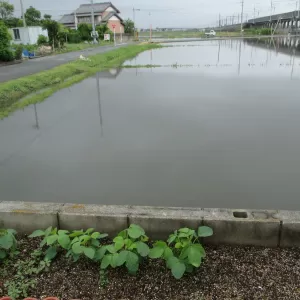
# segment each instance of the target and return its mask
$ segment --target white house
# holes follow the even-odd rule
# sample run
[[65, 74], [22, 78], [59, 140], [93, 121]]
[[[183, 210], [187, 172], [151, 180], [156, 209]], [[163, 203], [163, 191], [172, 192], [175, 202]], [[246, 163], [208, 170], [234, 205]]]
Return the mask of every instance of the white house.
[[23, 45], [32, 44], [36, 44], [38, 39], [38, 36], [41, 35], [48, 37], [48, 32], [47, 30], [43, 30], [42, 27], [38, 26], [32, 26], [28, 27], [21, 27], [13, 28], [9, 30], [12, 36], [12, 43], [17, 44], [25, 44]]

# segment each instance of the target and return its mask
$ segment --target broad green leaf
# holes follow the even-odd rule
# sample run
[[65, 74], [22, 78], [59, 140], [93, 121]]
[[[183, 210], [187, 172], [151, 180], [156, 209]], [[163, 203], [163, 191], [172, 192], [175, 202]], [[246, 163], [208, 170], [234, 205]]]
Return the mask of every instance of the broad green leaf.
[[179, 259], [184, 259], [188, 257], [190, 247], [188, 246], [187, 246], [183, 248], [180, 254]]
[[175, 241], [177, 237], [177, 235], [173, 234], [171, 235], [170, 235], [167, 241], [169, 245]]
[[99, 240], [92, 239], [94, 240], [91, 241], [91, 245], [95, 247], [99, 247], [100, 244]]
[[126, 250], [124, 250], [120, 252], [118, 256], [118, 258], [116, 262], [117, 266], [121, 266], [126, 262], [128, 253], [130, 252]]
[[80, 256], [80, 254], [78, 254], [72, 253], [73, 261], [76, 262], [79, 260]]
[[145, 234], [145, 232], [139, 225], [131, 224], [128, 230], [128, 234], [131, 238], [136, 239], [137, 239], [143, 235]]
[[115, 246], [114, 246], [116, 250], [117, 251], [118, 251], [124, 247], [124, 239], [120, 236], [116, 236], [118, 237], [114, 238], [113, 242], [115, 243]]
[[17, 231], [13, 229], [7, 229], [7, 232], [12, 235], [16, 235], [17, 233]]
[[146, 257], [149, 253], [150, 249], [149, 249], [148, 245], [142, 242], [138, 242], [136, 243], [137, 247], [137, 251], [142, 257]]
[[100, 233], [98, 232], [94, 232], [91, 236], [91, 238], [96, 239], [98, 239], [100, 237]]
[[127, 235], [127, 231], [125, 230], [122, 231], [117, 235], [120, 236], [124, 239], [126, 239]]
[[107, 250], [112, 254], [116, 253], [117, 252], [114, 246], [115, 245], [110, 245], [106, 246]]
[[213, 235], [213, 231], [212, 228], [206, 226], [202, 226], [198, 228], [198, 236], [201, 237], [208, 237]]
[[170, 258], [172, 255], [173, 257], [173, 253], [172, 249], [171, 249], [168, 247], [167, 247], [164, 252], [163, 257], [164, 255], [164, 259], [166, 259], [166, 260]]
[[62, 234], [58, 236], [58, 242], [62, 248], [67, 249], [68, 249], [70, 244], [70, 240], [69, 236], [65, 234]]
[[139, 261], [138, 256], [134, 253], [129, 251], [127, 255], [126, 262], [126, 266], [129, 271], [131, 274], [135, 274], [137, 272], [139, 265]]
[[107, 254], [109, 255], [105, 255], [102, 260], [101, 263], [101, 269], [107, 269], [107, 267], [111, 264], [112, 256], [111, 254]]
[[164, 248], [162, 247], [157, 247], [150, 249], [149, 256], [152, 259], [156, 259], [162, 257], [162, 256], [164, 253]]
[[179, 262], [179, 259], [173, 256], [172, 256], [170, 257], [169, 257], [166, 263], [167, 265], [167, 267], [171, 269], [173, 265], [174, 265]]
[[0, 259], [4, 259], [6, 256], [7, 255], [5, 251], [1, 249], [0, 250]]
[[188, 228], [182, 228], [178, 230], [180, 233], [189, 233], [190, 229]]
[[103, 234], [99, 234], [101, 235], [97, 238], [100, 239], [104, 238], [108, 236], [108, 234], [104, 233]]
[[79, 230], [81, 231], [74, 231], [69, 235], [72, 239], [72, 237], [77, 237], [82, 235], [83, 234], [83, 230]]
[[51, 226], [49, 227], [45, 230], [45, 237], [47, 237], [53, 229]]
[[149, 237], [145, 236], [142, 236], [140, 240], [143, 242], [145, 242], [149, 241]]
[[47, 245], [51, 245], [57, 241], [58, 237], [56, 234], [54, 235], [52, 235], [47, 238]]
[[94, 228], [90, 228], [88, 229], [87, 229], [85, 233], [88, 234], [92, 233], [94, 230]]
[[72, 250], [75, 254], [79, 254], [83, 253], [84, 247], [83, 248], [80, 244], [80, 242], [77, 242], [72, 245]]
[[194, 271], [194, 267], [188, 263], [184, 264], [186, 265], [186, 272], [191, 273]]
[[49, 247], [46, 252], [45, 259], [50, 260], [52, 260], [57, 255], [57, 251], [55, 247]]
[[179, 242], [178, 241], [175, 245], [176, 250], [177, 249], [180, 249], [182, 246], [183, 245]]
[[130, 247], [128, 247], [128, 250], [133, 250], [137, 248], [137, 243], [133, 243], [135, 242], [131, 243]]
[[106, 251], [107, 250], [105, 246], [102, 246], [102, 247], [96, 250], [94, 258], [95, 261], [100, 261], [103, 257], [105, 255]]
[[203, 258], [201, 251], [198, 249], [200, 248], [195, 246], [197, 245], [191, 245], [188, 249], [188, 260], [191, 265], [198, 268], [201, 264], [202, 256]]
[[181, 262], [178, 262], [173, 265], [172, 266], [171, 271], [173, 275], [176, 279], [181, 279], [184, 274], [186, 270], [186, 268], [185, 264]]
[[42, 246], [46, 245], [47, 241], [47, 237], [46, 237], [41, 241], [40, 246], [40, 247], [44, 247]]
[[28, 236], [31, 238], [43, 236], [45, 235], [45, 231], [39, 230], [34, 231], [31, 235]]
[[163, 241], [157, 241], [154, 243], [154, 247], [159, 247], [166, 248], [167, 247], [167, 243]]
[[57, 228], [53, 228], [51, 232], [49, 233], [52, 235], [56, 235], [58, 231], [58, 229]]
[[197, 248], [199, 252], [200, 252], [202, 257], [205, 257], [206, 255], [206, 254], [205, 250], [201, 244], [193, 244], [193, 247]]
[[7, 234], [7, 235], [0, 237], [0, 247], [7, 250], [11, 248], [13, 246], [14, 242], [13, 236]]
[[134, 242], [130, 239], [126, 239], [125, 238], [124, 243], [127, 249], [130, 248], [133, 243]]
[[111, 262], [111, 266], [112, 268], [116, 268], [117, 267], [117, 263], [119, 254], [117, 253], [113, 253], [115, 254], [112, 254]]
[[84, 251], [85, 256], [86, 256], [91, 259], [93, 259], [95, 255], [95, 249], [91, 247], [84, 247], [83, 251]]
[[80, 240], [81, 244], [86, 244], [91, 238], [92, 237], [88, 235], [84, 235], [80, 237], [79, 238], [79, 242]]
[[76, 237], [72, 239], [71, 244], [71, 245], [79, 241], [79, 239], [80, 238]]
[[126, 266], [128, 270], [129, 274], [133, 275], [137, 275], [136, 274], [139, 268], [139, 264], [138, 262], [134, 264], [130, 264], [126, 263]]
[[69, 231], [65, 230], [58, 230], [58, 235], [62, 235], [69, 234]]

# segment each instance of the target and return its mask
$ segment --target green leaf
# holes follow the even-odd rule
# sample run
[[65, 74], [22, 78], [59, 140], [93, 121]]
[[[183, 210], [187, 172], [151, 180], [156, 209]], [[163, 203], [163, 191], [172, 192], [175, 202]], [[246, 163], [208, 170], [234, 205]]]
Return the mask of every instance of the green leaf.
[[67, 249], [69, 248], [70, 243], [70, 239], [68, 235], [62, 234], [58, 236], [58, 242], [62, 248]]
[[186, 270], [186, 267], [184, 263], [178, 261], [178, 262], [172, 265], [171, 270], [172, 273], [175, 278], [178, 279], [182, 278], [182, 277], [184, 274]]
[[40, 246], [40, 247], [44, 247], [42, 246], [46, 245], [47, 241], [47, 237], [46, 237], [41, 241]]
[[34, 231], [30, 236], [29, 234], [29, 238], [31, 238], [43, 236], [45, 235], [45, 231], [39, 230]]
[[111, 254], [107, 254], [109, 255], [105, 255], [102, 260], [101, 265], [100, 264], [101, 269], [107, 269], [107, 267], [111, 264], [112, 256]]
[[117, 235], [120, 236], [124, 239], [126, 239], [127, 235], [127, 231], [125, 230], [122, 231]]
[[104, 233], [103, 234], [99, 234], [101, 235], [97, 238], [100, 239], [104, 238], [108, 236], [108, 234]]
[[138, 242], [136, 243], [137, 247], [137, 251], [142, 257], [146, 257], [149, 253], [150, 250], [148, 245], [142, 242]]
[[213, 231], [212, 228], [206, 226], [202, 226], [198, 228], [198, 236], [201, 237], [208, 237], [213, 235]]
[[49, 227], [45, 230], [45, 237], [47, 237], [53, 229], [51, 226]]
[[99, 240], [92, 239], [94, 240], [91, 241], [91, 245], [95, 247], [99, 247], [100, 244]]
[[0, 259], [4, 259], [7, 255], [5, 251], [1, 249], [0, 250]]
[[83, 248], [80, 244], [80, 242], [77, 242], [72, 245], [72, 250], [75, 254], [79, 254], [83, 253], [84, 247]]
[[71, 238], [76, 237], [83, 235], [83, 230], [79, 230], [81, 231], [74, 231], [69, 235]]
[[85, 256], [86, 256], [91, 259], [93, 259], [95, 255], [95, 249], [91, 247], [84, 247], [83, 251], [84, 251]]
[[47, 238], [47, 245], [51, 245], [57, 241], [58, 237], [56, 234], [54, 235], [52, 235]]
[[170, 235], [167, 241], [169, 245], [175, 241], [177, 237], [177, 233], [175, 236], [175, 234], [171, 234], [173, 235]]
[[100, 237], [100, 233], [98, 232], [94, 232], [91, 236], [91, 238], [96, 239], [98, 239]]
[[72, 245], [80, 240], [78, 239], [80, 238], [76, 237], [72, 239], [71, 244]]
[[94, 228], [90, 228], [88, 229], [87, 229], [85, 233], [88, 234], [92, 233], [94, 230]]
[[178, 241], [175, 245], [176, 250], [177, 249], [180, 249], [182, 246], [183, 245], [179, 242]]
[[191, 265], [198, 268], [201, 264], [202, 257], [203, 257], [201, 252], [197, 246], [198, 245], [191, 245], [188, 249], [188, 260]]
[[166, 264], [169, 269], [171, 269], [173, 265], [177, 263], [178, 261], [179, 263], [179, 259], [173, 256], [172, 256], [168, 258]]
[[131, 244], [128, 248], [128, 250], [133, 250], [137, 248], [137, 243], [131, 243]]
[[96, 250], [94, 258], [95, 261], [100, 261], [103, 257], [105, 255], [106, 251], [107, 250], [105, 246], [102, 246], [102, 247]]
[[58, 235], [62, 235], [69, 234], [69, 231], [65, 230], [58, 230]]
[[134, 253], [129, 251], [127, 255], [126, 262], [126, 266], [130, 273], [135, 274], [137, 272], [139, 265], [139, 260], [138, 256]]
[[128, 253], [130, 252], [126, 250], [124, 250], [120, 252], [118, 256], [118, 258], [116, 262], [117, 266], [121, 266], [126, 262]]
[[171, 249], [168, 247], [167, 247], [164, 252], [164, 259], [166, 259], [166, 260], [173, 256], [173, 252], [172, 249]]
[[164, 253], [164, 251], [165, 251], [163, 247], [154, 247], [156, 248], [152, 248], [149, 253], [149, 257], [152, 259], [154, 259], [161, 258]]
[[128, 234], [131, 238], [136, 239], [137, 239], [143, 235], [145, 234], [145, 232], [139, 225], [131, 224], [128, 230]]
[[189, 253], [189, 248], [191, 247], [187, 246], [183, 248], [179, 256], [179, 259], [183, 259], [187, 258]]
[[0, 247], [7, 250], [11, 248], [12, 247], [14, 243], [14, 239], [12, 235], [7, 234], [1, 237], [0, 238]]
[[115, 243], [115, 246], [114, 246], [116, 250], [117, 251], [118, 251], [124, 247], [124, 239], [120, 236], [116, 236], [118, 237], [114, 238], [113, 242]]
[[17, 231], [13, 229], [7, 229], [7, 232], [12, 235], [16, 235], [17, 233]]
[[46, 252], [45, 259], [50, 260], [52, 260], [57, 255], [57, 251], [55, 247], [49, 247]]
[[117, 263], [119, 254], [117, 253], [113, 253], [115, 254], [112, 254], [111, 262], [111, 266], [112, 268], [116, 268], [117, 267]]
[[188, 228], [182, 228], [178, 230], [179, 232], [184, 233], [189, 233], [190, 229]]
[[107, 250], [112, 254], [116, 253], [117, 252], [114, 246], [115, 245], [110, 245], [106, 246]]

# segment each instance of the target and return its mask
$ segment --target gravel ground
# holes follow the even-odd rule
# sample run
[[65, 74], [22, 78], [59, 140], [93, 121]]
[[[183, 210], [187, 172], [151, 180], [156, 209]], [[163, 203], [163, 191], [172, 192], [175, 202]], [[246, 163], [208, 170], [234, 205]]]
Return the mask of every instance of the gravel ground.
[[[75, 299], [88, 300], [164, 300], [168, 299], [177, 300], [258, 299], [286, 299], [291, 300], [300, 298], [300, 249], [271, 249], [248, 247], [244, 248], [238, 247], [220, 246], [216, 247], [208, 246], [207, 251], [207, 259], [197, 272], [187, 275], [181, 280], [175, 280], [162, 262], [156, 260], [147, 262], [142, 265], [137, 277], [133, 277], [127, 274], [126, 270], [122, 269], [108, 270], [106, 287], [99, 287], [99, 270], [98, 265], [83, 259], [76, 263], [69, 262], [62, 254], [53, 262], [49, 271], [38, 276], [37, 286], [31, 291], [31, 295], [37, 297], [56, 296], [63, 300]], [[28, 244], [25, 239], [21, 247], [34, 248], [36, 244]], [[21, 256], [25, 257], [29, 250], [23, 249]]]

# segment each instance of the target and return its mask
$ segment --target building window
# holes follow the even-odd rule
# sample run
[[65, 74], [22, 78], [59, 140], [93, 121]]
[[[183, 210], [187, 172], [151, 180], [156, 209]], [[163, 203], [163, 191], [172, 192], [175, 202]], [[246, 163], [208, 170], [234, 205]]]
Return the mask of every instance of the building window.
[[14, 36], [14, 40], [20, 40], [20, 34], [19, 29], [13, 29]]

